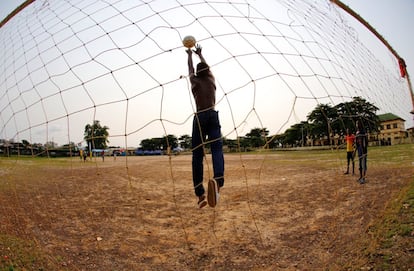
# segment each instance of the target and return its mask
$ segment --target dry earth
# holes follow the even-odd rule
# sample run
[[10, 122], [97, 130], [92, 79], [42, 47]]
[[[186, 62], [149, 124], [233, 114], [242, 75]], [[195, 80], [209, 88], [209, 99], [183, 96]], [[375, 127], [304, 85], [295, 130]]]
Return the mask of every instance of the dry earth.
[[[356, 182], [357, 176], [343, 175], [344, 162], [316, 155], [313, 160], [279, 153], [267, 155], [226, 155], [226, 181], [217, 208], [198, 209], [191, 182], [191, 155], [147, 157], [127, 157], [107, 158], [104, 162], [98, 159], [84, 163], [77, 159], [52, 161], [52, 165], [28, 160], [18, 160], [8, 167], [2, 167], [3, 184], [0, 188], [0, 232], [34, 241], [49, 256], [52, 265], [62, 270], [353, 270], [369, 265], [364, 250], [369, 244], [369, 226], [380, 218], [387, 204], [402, 186], [412, 181], [413, 169], [410, 165], [390, 169], [381, 164], [370, 163], [368, 183], [362, 186]], [[206, 166], [206, 181], [211, 173]]]

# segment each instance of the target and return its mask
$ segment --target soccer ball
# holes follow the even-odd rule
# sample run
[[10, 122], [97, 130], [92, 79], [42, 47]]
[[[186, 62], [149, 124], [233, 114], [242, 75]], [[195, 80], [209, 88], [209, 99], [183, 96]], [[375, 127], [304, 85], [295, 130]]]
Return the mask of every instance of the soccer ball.
[[189, 35], [185, 37], [184, 36], [183, 42], [182, 40], [184, 46], [187, 48], [191, 48], [195, 46], [196, 42], [196, 40], [193, 36]]

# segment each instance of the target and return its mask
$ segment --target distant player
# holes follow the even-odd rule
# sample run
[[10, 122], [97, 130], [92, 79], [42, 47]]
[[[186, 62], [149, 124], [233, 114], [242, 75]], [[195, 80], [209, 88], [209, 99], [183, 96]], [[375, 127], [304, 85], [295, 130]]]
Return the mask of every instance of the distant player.
[[355, 135], [348, 130], [350, 129], [346, 129], [346, 138], [345, 136], [346, 143], [347, 161], [347, 169], [345, 173], [343, 174], [349, 174], [350, 161], [351, 162], [352, 160], [352, 175], [354, 175], [354, 170], [355, 162], [354, 164], [355, 150]]
[[364, 184], [366, 182], [367, 162], [367, 155], [368, 141], [368, 137], [362, 124], [360, 121], [357, 121], [357, 130], [358, 128], [356, 135], [356, 148], [358, 153], [359, 161], [359, 168], [360, 176], [359, 180], [358, 180], [360, 184]]
[[[197, 111], [193, 119], [192, 138], [192, 147], [193, 151], [192, 158], [192, 164], [193, 182], [195, 193], [198, 198], [198, 204], [199, 208], [203, 208], [208, 204], [212, 207], [216, 206], [219, 196], [219, 190], [224, 184], [224, 160], [222, 147], [221, 130], [218, 113], [215, 109], [215, 94], [216, 90], [215, 79], [211, 71], [202, 54], [202, 47], [197, 44], [194, 51], [200, 58], [200, 62], [197, 66], [197, 72], [194, 71], [192, 55], [193, 51], [187, 48], [189, 75], [192, 91], [196, 105]], [[207, 137], [210, 144], [213, 164], [214, 178], [209, 180], [208, 187], [207, 203], [206, 201], [205, 190], [203, 184], [203, 167], [204, 151], [203, 142], [205, 142]]]

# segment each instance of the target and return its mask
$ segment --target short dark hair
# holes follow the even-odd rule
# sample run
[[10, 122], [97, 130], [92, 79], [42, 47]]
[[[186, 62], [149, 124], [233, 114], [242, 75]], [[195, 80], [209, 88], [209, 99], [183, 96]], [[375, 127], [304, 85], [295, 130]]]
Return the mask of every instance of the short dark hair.
[[197, 72], [196, 72], [198, 77], [203, 77], [207, 75], [208, 75], [209, 71], [209, 67], [207, 63], [203, 62], [201, 62], [197, 64]]

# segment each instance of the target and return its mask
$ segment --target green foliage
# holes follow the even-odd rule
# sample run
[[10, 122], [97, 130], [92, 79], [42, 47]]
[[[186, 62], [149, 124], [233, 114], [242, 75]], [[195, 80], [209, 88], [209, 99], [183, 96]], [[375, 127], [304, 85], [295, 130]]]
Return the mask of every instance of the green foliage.
[[361, 121], [366, 130], [373, 131], [377, 131], [379, 126], [379, 119], [376, 113], [379, 109], [379, 108], [360, 97], [354, 97], [352, 101], [350, 102], [341, 103], [335, 106], [339, 118], [342, 123], [342, 126], [345, 127], [355, 128], [355, 124], [356, 120]]
[[10, 235], [0, 234], [0, 271], [6, 271], [29, 270], [53, 270], [55, 269], [49, 259], [46, 258], [46, 254], [39, 250], [34, 243]]
[[178, 138], [178, 142], [182, 148], [186, 149], [190, 149], [191, 147], [191, 136], [187, 135], [183, 135]]
[[366, 130], [371, 131], [378, 131], [379, 123], [379, 119], [375, 112], [379, 110], [375, 105], [368, 102], [364, 99], [360, 97], [354, 97], [352, 101], [338, 104], [335, 107], [328, 104], [320, 104], [312, 111], [307, 115], [307, 121], [292, 125], [284, 134], [283, 142], [286, 144], [295, 144], [298, 142], [303, 142], [305, 136], [316, 138], [324, 136], [328, 137], [328, 142], [331, 142], [330, 137], [334, 134], [338, 134], [345, 131], [347, 127], [354, 131], [356, 130], [355, 124], [357, 120], [361, 121]]
[[374, 270], [409, 270], [408, 267], [414, 266], [414, 258], [409, 250], [412, 250], [412, 241], [414, 234], [414, 182], [403, 188], [400, 194], [387, 209], [386, 215], [371, 230], [371, 234], [378, 237], [373, 241], [378, 243], [374, 248], [374, 250], [368, 253], [371, 262], [374, 266]]
[[250, 132], [246, 134], [246, 140], [247, 145], [251, 147], [256, 148], [260, 147], [264, 145], [266, 136], [270, 133], [269, 132], [266, 128], [253, 128]]
[[[142, 149], [147, 150], [165, 150], [169, 147], [172, 149], [177, 147], [178, 145], [178, 140], [176, 136], [172, 135], [168, 135], [161, 138], [157, 138], [145, 139], [141, 141], [140, 145]], [[192, 143], [188, 143], [188, 138], [183, 137], [186, 143], [186, 144], [190, 144], [190, 148]]]
[[[301, 146], [305, 145], [306, 138], [316, 138], [327, 137], [329, 142], [331, 142], [330, 137], [334, 134], [344, 133], [347, 128], [355, 132], [356, 129], [355, 124], [357, 120], [362, 122], [363, 126], [369, 131], [377, 131], [379, 126], [379, 119], [376, 113], [379, 108], [360, 97], [354, 97], [352, 101], [341, 103], [335, 106], [327, 104], [318, 104], [315, 109], [308, 114], [307, 120], [293, 125], [286, 130], [284, 134], [268, 137], [269, 133], [268, 128], [253, 128], [244, 137], [240, 137], [236, 140], [223, 140], [223, 144], [231, 151], [238, 150], [244, 151], [263, 147], [274, 148], [280, 144], [297, 145]], [[140, 144], [143, 150], [158, 150], [162, 148], [166, 149], [166, 137], [162, 138], [143, 139]], [[186, 149], [191, 148], [191, 137], [188, 135], [183, 135], [178, 139], [180, 146]], [[170, 135], [167, 136], [169, 144], [173, 148], [178, 145], [177, 139]]]
[[334, 131], [340, 131], [349, 128], [355, 131], [355, 124], [357, 120], [361, 121], [365, 128], [370, 131], [378, 131], [379, 120], [376, 114], [379, 108], [360, 97], [354, 97], [352, 101], [341, 103], [332, 107], [327, 104], [319, 104], [308, 116], [308, 121], [314, 125], [314, 132], [329, 136]]
[[327, 135], [329, 137], [332, 132], [332, 123], [338, 119], [338, 113], [336, 109], [327, 104], [319, 104], [307, 117], [309, 122], [314, 125], [313, 130], [315, 134]]
[[312, 125], [307, 122], [300, 122], [302, 123], [292, 125], [284, 134], [284, 139], [283, 137], [282, 142], [285, 144], [294, 144], [298, 141], [301, 143], [298, 145], [303, 145], [305, 140], [304, 136], [311, 134], [312, 130], [316, 130], [313, 125]]
[[89, 147], [90, 145], [92, 149], [106, 149], [109, 142], [108, 138], [109, 134], [108, 132], [109, 128], [106, 126], [101, 126], [100, 122], [99, 120], [95, 120], [92, 125], [88, 123], [85, 127], [84, 132], [84, 139]]

